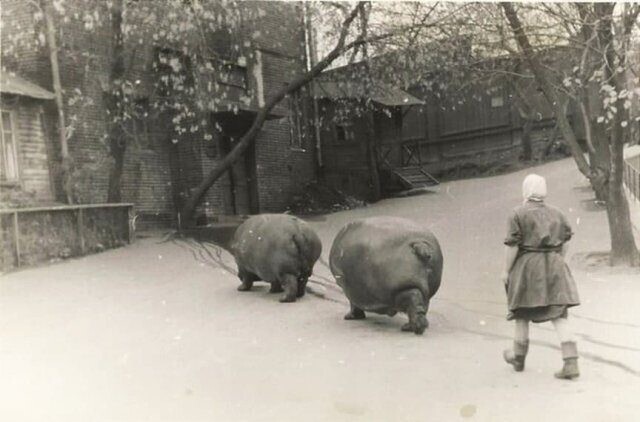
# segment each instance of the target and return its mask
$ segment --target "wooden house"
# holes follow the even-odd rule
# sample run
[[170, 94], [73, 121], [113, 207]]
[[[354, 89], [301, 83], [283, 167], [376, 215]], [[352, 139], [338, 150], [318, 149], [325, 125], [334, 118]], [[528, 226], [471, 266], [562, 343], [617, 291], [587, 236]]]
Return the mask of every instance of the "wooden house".
[[376, 82], [367, 85], [361, 80], [334, 80], [325, 76], [323, 79], [315, 83], [313, 95], [318, 103], [321, 118], [320, 133], [322, 159], [321, 166], [324, 179], [333, 187], [366, 199], [371, 192], [367, 151], [367, 140], [371, 138], [380, 167], [381, 177], [386, 188], [399, 184], [408, 187], [434, 185], [437, 181], [411, 160], [404, 159], [403, 143], [406, 135], [402, 132], [407, 126], [405, 119], [408, 113], [415, 108], [425, 106], [423, 101], [406, 92], [388, 85]]
[[49, 131], [45, 130], [45, 113], [54, 96], [51, 92], [15, 74], [5, 71], [0, 71], [0, 191], [3, 206], [11, 206], [16, 199], [22, 202], [27, 200], [32, 203], [45, 203], [54, 201], [53, 171], [52, 164], [54, 160]]
[[[322, 135], [323, 175], [336, 188], [363, 197], [369, 194], [365, 147], [367, 136], [373, 137], [383, 190], [390, 191], [435, 185], [439, 177], [469, 169], [479, 171], [492, 166], [515, 161], [523, 155], [523, 144], [531, 145], [531, 159], [541, 157], [554, 146], [559, 134], [551, 109], [532, 81], [517, 87], [505, 79], [496, 78], [488, 82], [470, 84], [462, 93], [431, 86], [427, 89], [418, 84], [402, 90], [380, 82], [368, 82], [369, 89], [363, 86], [362, 63], [357, 63], [326, 72], [314, 90], [323, 122]], [[352, 108], [363, 101], [374, 105], [365, 113], [336, 113], [336, 110]], [[570, 119], [578, 123], [575, 112], [569, 107], [568, 114]], [[582, 134], [581, 125], [576, 123], [577, 134]]]

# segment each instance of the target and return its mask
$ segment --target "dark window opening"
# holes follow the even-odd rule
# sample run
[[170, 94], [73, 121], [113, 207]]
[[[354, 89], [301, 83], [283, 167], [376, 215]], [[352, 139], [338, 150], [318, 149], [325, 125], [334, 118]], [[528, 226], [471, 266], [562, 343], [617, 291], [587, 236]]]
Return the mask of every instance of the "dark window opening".
[[355, 140], [355, 137], [352, 125], [348, 124], [335, 124], [335, 138], [338, 143], [351, 142]]
[[247, 70], [246, 66], [216, 56], [203, 59], [203, 63], [199, 67], [199, 88], [209, 95], [212, 95], [221, 100], [234, 101], [240, 101], [245, 95], [249, 86]]
[[218, 58], [213, 58], [209, 60], [213, 72], [218, 83], [239, 88], [246, 90], [248, 86], [247, 81], [247, 68], [231, 61]]
[[0, 180], [7, 181], [17, 181], [19, 177], [18, 158], [16, 138], [13, 113], [9, 111], [1, 110], [0, 129]]
[[150, 126], [149, 122], [150, 114], [150, 107], [148, 98], [140, 98], [135, 100], [133, 107], [131, 119], [129, 127], [131, 128], [131, 134], [138, 145], [143, 149], [154, 150], [155, 146], [153, 138], [150, 132]]

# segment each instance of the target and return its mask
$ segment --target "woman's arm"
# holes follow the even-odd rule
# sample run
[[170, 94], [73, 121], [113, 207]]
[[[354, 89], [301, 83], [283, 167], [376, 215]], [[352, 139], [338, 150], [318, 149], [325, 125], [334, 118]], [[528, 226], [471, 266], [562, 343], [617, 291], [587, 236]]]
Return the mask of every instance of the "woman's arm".
[[506, 245], [505, 247], [504, 268], [501, 279], [506, 286], [508, 280], [508, 276], [511, 269], [516, 258], [518, 251], [518, 246], [510, 246]]
[[504, 267], [501, 279], [506, 286], [508, 282], [509, 273], [515, 261], [519, 249], [519, 245], [523, 242], [523, 237], [517, 213], [514, 211], [510, 217], [508, 223], [508, 228], [507, 235], [504, 241], [505, 246], [504, 259]]

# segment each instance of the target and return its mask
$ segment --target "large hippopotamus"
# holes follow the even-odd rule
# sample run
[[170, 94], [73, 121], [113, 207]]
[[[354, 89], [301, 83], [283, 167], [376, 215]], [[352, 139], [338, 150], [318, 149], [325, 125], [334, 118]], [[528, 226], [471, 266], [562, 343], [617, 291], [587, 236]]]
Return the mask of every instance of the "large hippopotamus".
[[271, 284], [270, 292], [275, 293], [285, 291], [279, 302], [293, 302], [304, 295], [307, 281], [313, 270], [314, 265], [321, 253], [321, 242], [317, 235], [307, 223], [291, 215], [277, 214], [264, 214], [251, 217], [238, 227], [231, 243], [231, 251], [235, 258], [238, 268], [238, 275], [242, 283], [238, 288], [239, 291], [249, 291], [252, 287], [254, 281], [262, 280]]
[[440, 246], [434, 235], [427, 229], [405, 219], [393, 217], [373, 217], [354, 221], [343, 227], [334, 240], [330, 254], [330, 268], [338, 284], [343, 290], [350, 302], [351, 309], [344, 319], [364, 319], [366, 311], [392, 316], [399, 312], [406, 312], [410, 321], [402, 327], [402, 331], [412, 331], [417, 334], [422, 334], [428, 325], [426, 317], [430, 300], [439, 288], [442, 274], [443, 260]]

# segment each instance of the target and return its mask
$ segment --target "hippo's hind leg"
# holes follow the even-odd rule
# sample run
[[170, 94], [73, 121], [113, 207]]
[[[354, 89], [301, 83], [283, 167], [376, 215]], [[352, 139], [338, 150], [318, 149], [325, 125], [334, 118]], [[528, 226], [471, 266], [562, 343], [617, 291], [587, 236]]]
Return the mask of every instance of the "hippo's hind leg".
[[297, 297], [298, 287], [298, 279], [295, 275], [291, 274], [284, 274], [281, 278], [281, 283], [284, 290], [283, 296], [278, 300], [283, 303], [290, 302], [295, 302]]
[[399, 292], [395, 298], [396, 309], [407, 313], [409, 320], [402, 328], [402, 331], [411, 331], [418, 335], [423, 333], [428, 325], [426, 317], [427, 308], [428, 306], [421, 291], [418, 289], [410, 289]]
[[278, 281], [274, 281], [270, 283], [271, 287], [270, 288], [269, 293], [280, 293], [284, 291], [284, 290], [280, 282]]
[[297, 297], [300, 298], [304, 296], [306, 291], [306, 286], [308, 281], [308, 277], [302, 276], [298, 279], [297, 290]]
[[247, 291], [251, 290], [254, 281], [257, 281], [259, 278], [255, 275], [243, 269], [239, 269], [238, 273], [238, 277], [239, 277], [241, 281], [241, 285], [236, 289], [239, 291]]
[[355, 305], [351, 302], [350, 303], [350, 312], [345, 315], [344, 318], [346, 320], [356, 320], [365, 319], [366, 317], [365, 311]]

